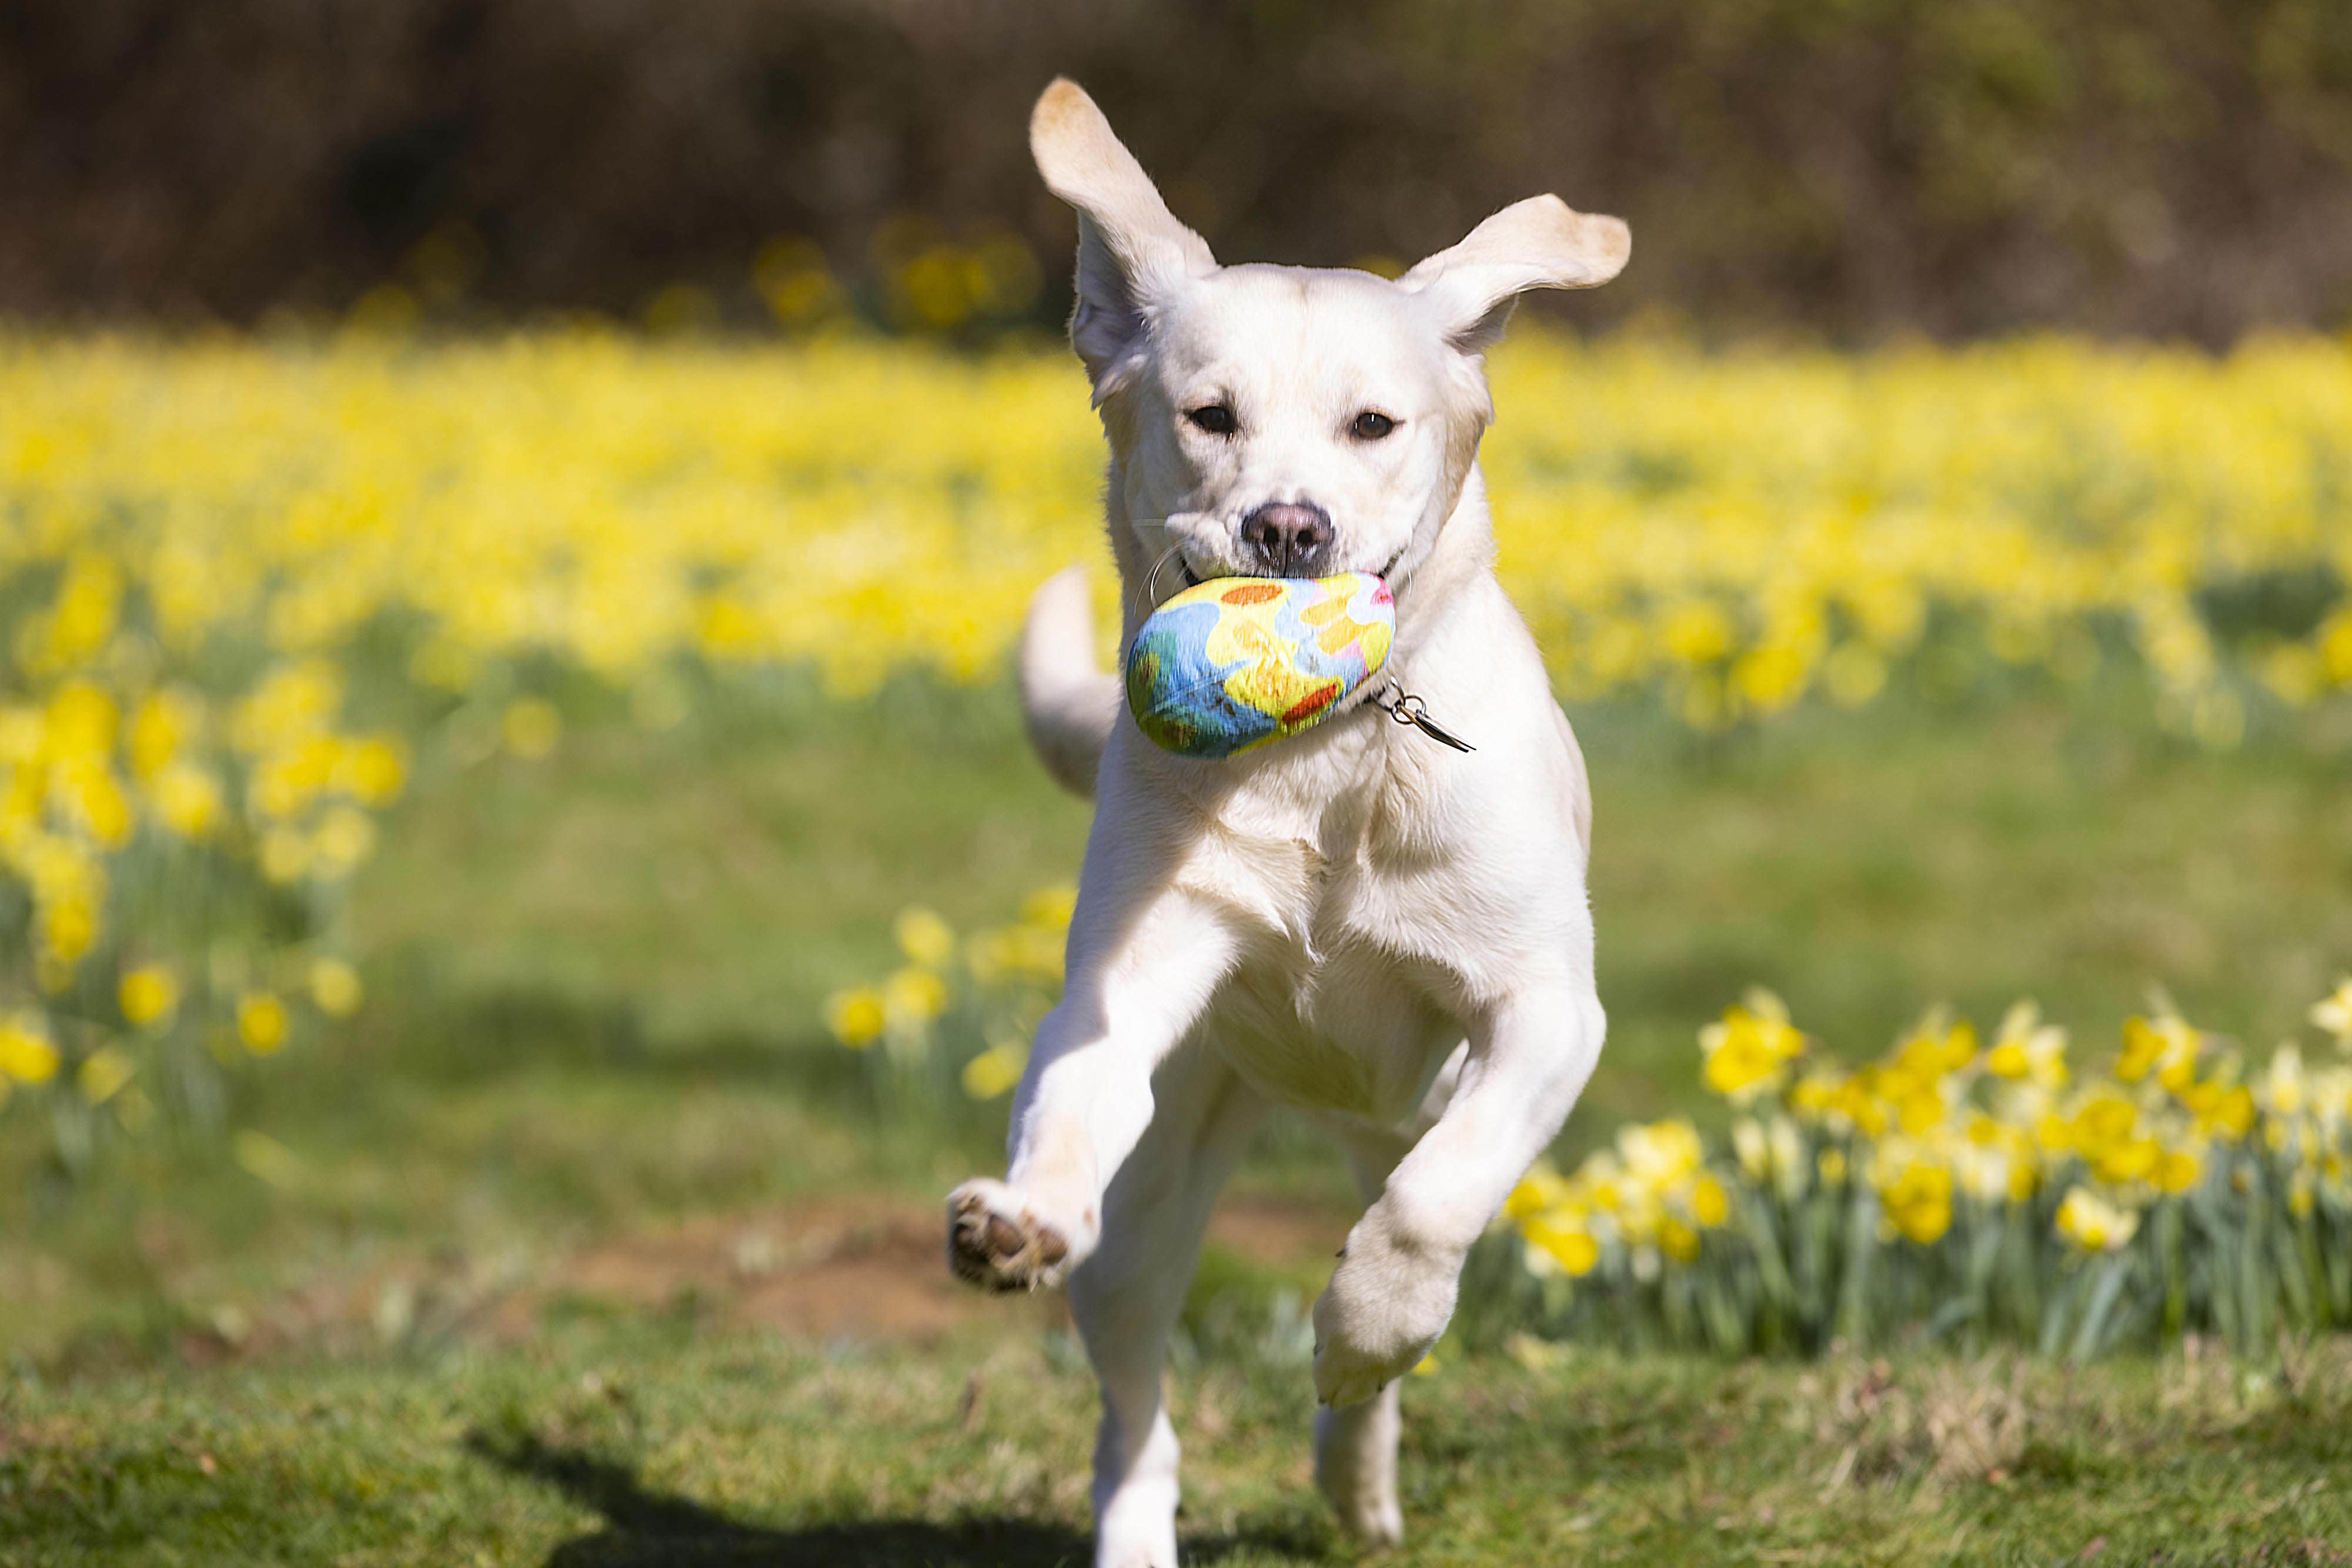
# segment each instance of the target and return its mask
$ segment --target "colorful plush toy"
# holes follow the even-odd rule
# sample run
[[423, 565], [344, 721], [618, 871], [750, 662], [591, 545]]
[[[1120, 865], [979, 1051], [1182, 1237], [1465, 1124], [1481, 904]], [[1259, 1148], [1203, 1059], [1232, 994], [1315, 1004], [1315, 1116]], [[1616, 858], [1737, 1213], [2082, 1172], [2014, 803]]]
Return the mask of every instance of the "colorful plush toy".
[[1317, 725], [1381, 668], [1394, 639], [1394, 607], [1388, 585], [1376, 574], [1345, 573], [1317, 580], [1223, 578], [1199, 584], [1170, 599], [1139, 629], [1126, 663], [1129, 706], [1144, 734], [1161, 747], [1187, 758], [1223, 758]]

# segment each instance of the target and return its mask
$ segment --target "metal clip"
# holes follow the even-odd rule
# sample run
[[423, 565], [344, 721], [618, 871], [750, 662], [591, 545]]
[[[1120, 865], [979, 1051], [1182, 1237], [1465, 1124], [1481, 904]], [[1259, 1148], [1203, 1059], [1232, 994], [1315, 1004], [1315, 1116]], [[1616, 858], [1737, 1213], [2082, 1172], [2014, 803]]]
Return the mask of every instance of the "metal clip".
[[1373, 705], [1387, 713], [1395, 723], [1414, 727], [1430, 737], [1460, 752], [1467, 753], [1475, 750], [1475, 747], [1451, 733], [1428, 716], [1424, 700], [1418, 695], [1405, 692], [1392, 678], [1386, 683], [1381, 692], [1371, 699]]

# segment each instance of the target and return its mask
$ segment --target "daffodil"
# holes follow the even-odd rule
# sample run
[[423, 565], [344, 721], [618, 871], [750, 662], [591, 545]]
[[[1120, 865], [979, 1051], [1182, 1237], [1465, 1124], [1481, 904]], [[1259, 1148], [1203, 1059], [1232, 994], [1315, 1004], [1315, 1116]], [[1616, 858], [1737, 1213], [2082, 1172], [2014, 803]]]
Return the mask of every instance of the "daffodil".
[[1020, 910], [1023, 923], [1052, 931], [1066, 931], [1072, 922], [1077, 894], [1073, 884], [1061, 883], [1037, 889], [1025, 898]]
[[1760, 989], [1751, 990], [1743, 1004], [1727, 1009], [1722, 1019], [1700, 1030], [1704, 1080], [1711, 1090], [1740, 1103], [1752, 1098], [1775, 1082], [1784, 1067], [1802, 1052], [1804, 1037], [1790, 1024], [1785, 1005], [1774, 994]]
[[140, 704], [131, 725], [127, 751], [134, 771], [141, 779], [150, 779], [172, 763], [202, 732], [207, 710], [201, 695], [186, 688], [176, 686], [149, 693]]
[[1807, 1188], [1812, 1173], [1805, 1139], [1796, 1121], [1786, 1115], [1776, 1115], [1766, 1133], [1774, 1178], [1785, 1200], [1793, 1201]]
[[1531, 1261], [1538, 1258], [1572, 1278], [1582, 1278], [1598, 1266], [1601, 1256], [1601, 1245], [1584, 1220], [1556, 1211], [1538, 1211], [1520, 1220], [1520, 1232], [1532, 1248]]
[[339, 748], [331, 778], [332, 785], [366, 806], [381, 807], [398, 798], [404, 785], [408, 766], [404, 744], [396, 737], [381, 736], [344, 742]]
[[1730, 1218], [1730, 1202], [1728, 1193], [1721, 1182], [1710, 1174], [1699, 1177], [1692, 1186], [1689, 1196], [1691, 1216], [1702, 1228], [1717, 1228], [1725, 1225]]
[[150, 964], [131, 968], [121, 976], [118, 987], [118, 1004], [124, 1019], [134, 1026], [148, 1027], [167, 1023], [178, 1006], [180, 993], [178, 981], [171, 970], [163, 965]]
[[2301, 1051], [2294, 1044], [2284, 1044], [2277, 1050], [2264, 1073], [2255, 1097], [2262, 1108], [2276, 1118], [2294, 1118], [2305, 1111], [2310, 1103]]
[[901, 951], [911, 963], [935, 969], [944, 965], [955, 951], [956, 935], [944, 919], [928, 908], [912, 906], [901, 912], [894, 924], [894, 933]]
[[2114, 1252], [2126, 1246], [2137, 1231], [2140, 1217], [2135, 1212], [2103, 1199], [2086, 1187], [2077, 1186], [2069, 1190], [2062, 1200], [2055, 1219], [2057, 1232], [2086, 1252]]
[[1659, 1219], [1656, 1228], [1657, 1244], [1665, 1256], [1678, 1263], [1688, 1264], [1696, 1261], [1701, 1253], [1701, 1239], [1698, 1231], [1676, 1217], [1668, 1214]]
[[1985, 1054], [1984, 1066], [1989, 1072], [2004, 1080], [2031, 1082], [2048, 1091], [2065, 1089], [2070, 1077], [2065, 1060], [2067, 1038], [2063, 1029], [2042, 1023], [2038, 1005], [2028, 999], [2014, 1004], [2004, 1019], [1993, 1045]]
[[2166, 1011], [2153, 1019], [2135, 1016], [2125, 1023], [2124, 1048], [2116, 1066], [2116, 1076], [2126, 1083], [2136, 1083], [2154, 1071], [2166, 1089], [2180, 1093], [2193, 1079], [2194, 1063], [2201, 1038], [2199, 1031], [2177, 1016]]
[[827, 1026], [840, 1043], [854, 1050], [867, 1047], [882, 1034], [888, 1018], [884, 996], [873, 988], [853, 988], [835, 992], [826, 1000], [825, 1009]]
[[1880, 1204], [1888, 1222], [1896, 1232], [1916, 1244], [1928, 1245], [1941, 1239], [1950, 1228], [1953, 1217], [1953, 1176], [1948, 1168], [1916, 1155], [1891, 1161], [1891, 1168], [1878, 1184]]
[[309, 982], [312, 1000], [320, 1012], [331, 1018], [346, 1018], [358, 1011], [364, 996], [362, 979], [356, 968], [346, 960], [329, 956], [317, 958], [310, 965]]
[[2298, 1168], [2290, 1175], [2286, 1193], [2286, 1204], [2290, 1213], [2299, 1218], [2310, 1216], [2316, 1205], [2316, 1182], [2313, 1173], [2309, 1169]]
[[374, 821], [363, 811], [350, 806], [337, 806], [324, 812], [311, 836], [310, 862], [330, 879], [348, 876], [370, 857], [377, 841]]
[[45, 1083], [57, 1073], [60, 1061], [59, 1053], [43, 1028], [27, 1015], [21, 1014], [0, 1020], [0, 1074], [26, 1084]]
[[271, 1056], [284, 1046], [289, 1030], [289, 1018], [284, 1004], [273, 993], [253, 992], [240, 998], [236, 1008], [236, 1032], [247, 1050], [257, 1056]]
[[1733, 1122], [1731, 1131], [1734, 1151], [1743, 1175], [1750, 1183], [1761, 1184], [1768, 1176], [1771, 1167], [1771, 1159], [1767, 1136], [1761, 1124], [1749, 1117], [1738, 1117]]
[[1566, 1196], [1567, 1185], [1547, 1160], [1538, 1160], [1514, 1187], [1506, 1200], [1503, 1213], [1508, 1219], [1520, 1220], [1539, 1213], [1561, 1202]]
[[893, 1027], [920, 1029], [945, 1011], [950, 994], [944, 978], [930, 969], [911, 966], [894, 972], [883, 984], [881, 994], [886, 1015]]
[[158, 819], [172, 831], [184, 839], [197, 840], [209, 835], [221, 815], [222, 797], [216, 779], [201, 767], [175, 760], [162, 767], [147, 785], [151, 808]]
[[1627, 1178], [1643, 1187], [1655, 1191], [1676, 1186], [1697, 1171], [1704, 1157], [1704, 1147], [1695, 1126], [1686, 1120], [1675, 1119], [1645, 1124], [1633, 1124], [1620, 1129], [1615, 1145]]
[[990, 1101], [1005, 1094], [1018, 1083], [1029, 1055], [1024, 1042], [1008, 1041], [990, 1047], [968, 1061], [960, 1073], [961, 1087], [969, 1097], [977, 1101]]
[[2310, 1019], [2313, 1024], [2334, 1036], [2339, 1048], [2352, 1051], [2352, 975], [2340, 979], [2332, 992], [2311, 1009]]
[[2203, 1172], [2203, 1159], [2200, 1149], [2185, 1146], [2166, 1150], [2157, 1163], [2153, 1175], [2153, 1182], [2159, 1190], [2171, 1195], [2184, 1194], [2196, 1185]]

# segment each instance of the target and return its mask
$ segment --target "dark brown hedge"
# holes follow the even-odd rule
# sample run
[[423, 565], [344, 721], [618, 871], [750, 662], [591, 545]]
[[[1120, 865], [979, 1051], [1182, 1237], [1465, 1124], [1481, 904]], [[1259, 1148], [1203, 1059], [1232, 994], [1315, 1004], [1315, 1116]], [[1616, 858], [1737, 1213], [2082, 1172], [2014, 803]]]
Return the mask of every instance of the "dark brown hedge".
[[1010, 225], [1060, 266], [1070, 224], [1036, 185], [1022, 141], [1027, 104], [1057, 70], [1084, 80], [1221, 255], [1324, 262], [1430, 250], [1502, 202], [1544, 188], [1633, 220], [1637, 260], [1625, 283], [1575, 307], [1587, 321], [1664, 312], [1706, 330], [1790, 328], [1853, 340], [1914, 329], [1950, 336], [2044, 324], [2224, 340], [2259, 325], [2352, 323], [2352, 5], [2323, 0], [1508, 0], [1489, 4], [1182, 0], [0, 0], [0, 313], [252, 318], [275, 303], [337, 308], [398, 269], [426, 234], [460, 235], [477, 313], [574, 305], [632, 311], [664, 283], [698, 279], [751, 319], [750, 258], [772, 236], [811, 235], [851, 275], [867, 270], [875, 232], [894, 214], [924, 214], [950, 237]]

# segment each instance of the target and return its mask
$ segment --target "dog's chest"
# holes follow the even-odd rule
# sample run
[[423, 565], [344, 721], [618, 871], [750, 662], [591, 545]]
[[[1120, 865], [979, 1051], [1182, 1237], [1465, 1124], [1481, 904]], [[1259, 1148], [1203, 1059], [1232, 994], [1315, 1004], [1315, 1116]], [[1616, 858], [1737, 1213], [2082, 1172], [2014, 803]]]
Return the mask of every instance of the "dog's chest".
[[1202, 881], [1242, 918], [1243, 952], [1203, 1019], [1213, 1043], [1261, 1092], [1295, 1106], [1391, 1123], [1412, 1110], [1435, 1067], [1461, 1039], [1458, 974], [1449, 951], [1463, 939], [1461, 901], [1430, 857], [1402, 852], [1398, 841], [1412, 837], [1419, 803], [1377, 788], [1337, 792], [1307, 804], [1276, 798], [1225, 817]]
[[1253, 1086], [1276, 1102], [1308, 1111], [1336, 1113], [1384, 1124], [1400, 1121], [1418, 1104], [1427, 1082], [1464, 1031], [1424, 986], [1415, 984], [1386, 956], [1349, 944], [1307, 967], [1270, 954], [1253, 955], [1227, 978], [1203, 1019], [1208, 1040]]

